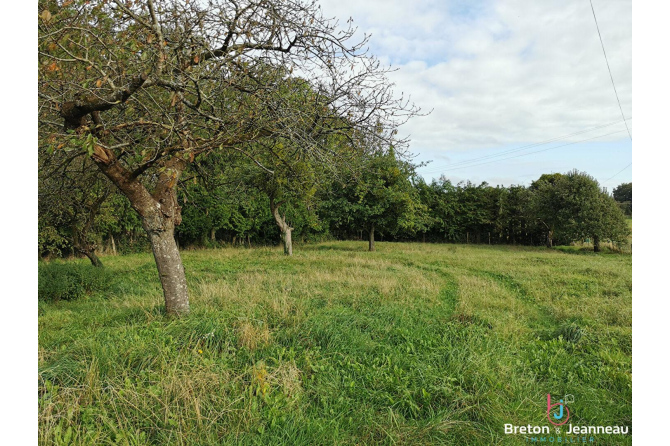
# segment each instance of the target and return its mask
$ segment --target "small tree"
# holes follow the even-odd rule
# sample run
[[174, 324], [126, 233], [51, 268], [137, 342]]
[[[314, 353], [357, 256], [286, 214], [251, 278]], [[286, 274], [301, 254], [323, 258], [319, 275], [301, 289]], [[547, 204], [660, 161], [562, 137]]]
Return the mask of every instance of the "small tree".
[[345, 223], [349, 224], [352, 222], [368, 231], [368, 251], [375, 251], [375, 231], [382, 231], [393, 235], [402, 230], [412, 234], [427, 228], [429, 217], [427, 207], [421, 203], [418, 191], [413, 185], [414, 167], [411, 163], [397, 160], [394, 150], [387, 153], [379, 153], [371, 155], [361, 164], [360, 169], [352, 173], [348, 180], [340, 184], [335, 190], [339, 192], [329, 198], [330, 203], [325, 208], [335, 226]]
[[292, 233], [294, 229], [291, 216], [287, 216], [285, 208], [302, 203], [306, 204], [311, 200], [316, 190], [315, 181], [315, 172], [309, 162], [291, 158], [288, 153], [292, 151], [279, 141], [271, 150], [276, 155], [275, 159], [264, 164], [272, 167], [272, 172], [262, 171], [250, 165], [245, 177], [244, 182], [256, 188], [268, 197], [270, 213], [279, 229], [285, 255], [292, 256], [293, 252]]
[[561, 194], [563, 198], [563, 205], [561, 212], [564, 228], [569, 237], [574, 240], [588, 238], [593, 240], [594, 252], [599, 252], [601, 248], [601, 242], [608, 239], [614, 242], [622, 242], [628, 234], [628, 229], [623, 212], [619, 208], [614, 199], [602, 191], [596, 179], [586, 173], [573, 170], [565, 175], [565, 180], [562, 184]]

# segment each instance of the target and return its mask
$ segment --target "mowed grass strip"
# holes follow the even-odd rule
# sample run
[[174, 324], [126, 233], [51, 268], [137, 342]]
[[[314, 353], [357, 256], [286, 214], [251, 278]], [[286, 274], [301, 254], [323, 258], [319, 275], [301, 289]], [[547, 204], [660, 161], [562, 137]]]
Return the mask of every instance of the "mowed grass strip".
[[[576, 396], [570, 407], [573, 424], [614, 425], [631, 424], [631, 255], [584, 255], [531, 247], [378, 243], [378, 252], [368, 253], [364, 243], [334, 242], [299, 247], [289, 259], [278, 249], [226, 249], [183, 252], [191, 292], [192, 314], [183, 320], [165, 319], [156, 269], [149, 254], [105, 258], [106, 272], [114, 277], [103, 290], [96, 289], [78, 299], [39, 303], [39, 444], [164, 444], [187, 445], [254, 444], [316, 445], [327, 444], [441, 444], [478, 445], [527, 443], [523, 436], [504, 436], [504, 423], [545, 425], [546, 394]], [[602, 437], [599, 444], [630, 444], [631, 437]], [[79, 261], [59, 263], [58, 268], [88, 267]]]

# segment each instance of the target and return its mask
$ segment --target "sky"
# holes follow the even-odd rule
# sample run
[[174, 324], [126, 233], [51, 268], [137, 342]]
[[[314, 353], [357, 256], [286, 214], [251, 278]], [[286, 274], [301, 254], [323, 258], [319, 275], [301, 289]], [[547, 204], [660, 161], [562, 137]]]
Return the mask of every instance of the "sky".
[[564, 172], [575, 169], [589, 173], [610, 191], [620, 183], [632, 181], [632, 21], [632, 0], [592, 0], [621, 108], [617, 101], [589, 0], [497, 1], [427, 0], [320, 0], [324, 16], [338, 18], [343, 25], [351, 16], [360, 36], [370, 33], [369, 52], [397, 70], [389, 76], [397, 91], [411, 96], [413, 102], [429, 115], [414, 118], [400, 128], [400, 136], [409, 136], [415, 163], [430, 162], [417, 170], [427, 181], [444, 175], [454, 183], [469, 180], [477, 184], [485, 181], [492, 185], [529, 184], [543, 173]]

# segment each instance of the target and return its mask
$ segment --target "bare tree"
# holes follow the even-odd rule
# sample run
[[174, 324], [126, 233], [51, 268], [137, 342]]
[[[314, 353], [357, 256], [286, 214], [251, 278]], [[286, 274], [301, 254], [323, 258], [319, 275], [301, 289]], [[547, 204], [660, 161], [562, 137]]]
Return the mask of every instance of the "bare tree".
[[[157, 0], [135, 1], [64, 1], [41, 1], [39, 23], [39, 116], [40, 139], [57, 150], [64, 143], [87, 152], [97, 167], [128, 199], [139, 215], [150, 240], [163, 289], [168, 314], [181, 315], [189, 312], [188, 293], [184, 269], [174, 237], [174, 229], [181, 221], [181, 209], [176, 198], [176, 186], [183, 171], [195, 158], [219, 151], [237, 151], [264, 168], [259, 158], [245, 150], [249, 143], [276, 136], [288, 138], [314, 159], [326, 163], [329, 155], [318, 142], [313, 126], [331, 125], [333, 131], [343, 122], [371, 138], [393, 140], [396, 127], [417, 111], [402, 98], [395, 98], [386, 76], [389, 70], [364, 52], [367, 39], [351, 44], [355, 31], [350, 22], [343, 28], [336, 22], [323, 16], [317, 3], [298, 0], [224, 0], [190, 1]], [[300, 111], [286, 105], [280, 86], [288, 76], [304, 79], [315, 93], [323, 113], [300, 117]], [[312, 119], [313, 127], [303, 125], [306, 117]]]

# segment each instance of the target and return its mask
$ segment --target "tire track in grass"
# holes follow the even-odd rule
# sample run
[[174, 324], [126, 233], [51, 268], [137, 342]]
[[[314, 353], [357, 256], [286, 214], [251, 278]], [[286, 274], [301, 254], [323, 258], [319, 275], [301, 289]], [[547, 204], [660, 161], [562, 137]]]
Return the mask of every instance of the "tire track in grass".
[[445, 284], [441, 289], [439, 295], [440, 300], [444, 304], [449, 316], [453, 316], [458, 300], [458, 283], [453, 274], [444, 267], [430, 264], [423, 264], [413, 261], [401, 258], [398, 261], [404, 266], [430, 272], [435, 273], [444, 280]]
[[491, 280], [496, 283], [509, 292], [517, 299], [529, 308], [533, 309], [534, 317], [528, 322], [532, 323], [531, 328], [536, 329], [540, 329], [558, 325], [557, 321], [548, 307], [537, 302], [537, 299], [529, 293], [525, 286], [508, 274], [472, 268], [468, 268], [468, 271], [474, 275], [482, 278]]

